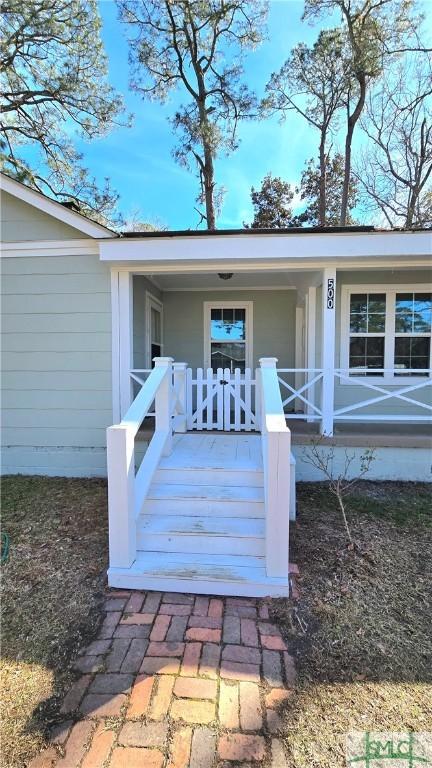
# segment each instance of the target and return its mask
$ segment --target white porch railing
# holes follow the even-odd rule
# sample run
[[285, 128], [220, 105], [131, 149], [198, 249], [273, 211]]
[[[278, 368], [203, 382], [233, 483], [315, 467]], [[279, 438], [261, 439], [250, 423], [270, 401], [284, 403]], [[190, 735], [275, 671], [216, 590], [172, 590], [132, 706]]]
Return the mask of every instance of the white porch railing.
[[[297, 404], [296, 401], [300, 401], [303, 405], [305, 411], [294, 411], [288, 415], [290, 419], [304, 419], [306, 413], [309, 420], [322, 420], [322, 410], [317, 401], [316, 394], [316, 385], [323, 380], [324, 373], [323, 369], [291, 368], [284, 368], [282, 369], [277, 369], [278, 378], [281, 388], [282, 399], [288, 390], [289, 394], [281, 403], [285, 412], [288, 406], [292, 404], [293, 410]], [[297, 389], [286, 380], [286, 374], [294, 376], [301, 373], [307, 381]]]
[[[154, 473], [162, 455], [169, 455], [172, 447], [172, 434], [173, 406], [177, 404], [173, 397], [173, 367], [171, 358], [155, 358], [155, 368], [150, 372], [143, 385], [121, 422], [107, 429], [108, 500], [110, 567], [129, 568], [136, 558], [136, 519], [140, 512], [145, 499]], [[135, 437], [153, 402], [155, 403], [155, 430], [138, 469], [135, 474]]]
[[[350, 421], [367, 422], [383, 422], [427, 423], [432, 421], [432, 369], [412, 369], [408, 370], [378, 369], [373, 370], [374, 377], [359, 375], [358, 369], [335, 369], [331, 373], [335, 387], [329, 387], [324, 391], [324, 380], [329, 375], [326, 369], [306, 369], [284, 368], [277, 371], [286, 420], [303, 420], [320, 422], [321, 434], [332, 435], [334, 422]], [[304, 384], [298, 388], [292, 383], [295, 374], [302, 374], [305, 380]], [[335, 394], [329, 399], [327, 395], [330, 390]], [[364, 398], [359, 392], [360, 387], [362, 393], [367, 390]], [[350, 398], [353, 402], [345, 402]], [[376, 407], [383, 405], [382, 409]]]
[[261, 434], [264, 475], [264, 486], [266, 525], [266, 569], [268, 577], [288, 577], [289, 559], [289, 526], [291, 434], [286, 424], [275, 358], [262, 358], [260, 362], [259, 380], [261, 411]]
[[[374, 369], [373, 373], [378, 375], [374, 381], [358, 375], [358, 370], [352, 370], [336, 369], [335, 374], [336, 381], [341, 384], [345, 384], [357, 387], [362, 387], [370, 392], [379, 393], [374, 396], [334, 409], [333, 419], [337, 421], [343, 420], [373, 422], [379, 421], [386, 422], [398, 421], [403, 422], [423, 422], [432, 420], [432, 410], [431, 397], [425, 402], [412, 395], [426, 389], [432, 389], [431, 369], [412, 370]], [[390, 401], [395, 402], [410, 407], [414, 406], [417, 412], [409, 413], [398, 412], [394, 413], [357, 413], [361, 409], [370, 408]], [[405, 377], [411, 376], [416, 377], [412, 382], [399, 383], [396, 378], [390, 383], [385, 381], [379, 382], [382, 375], [384, 379], [386, 375]], [[424, 377], [419, 381], [419, 377]]]

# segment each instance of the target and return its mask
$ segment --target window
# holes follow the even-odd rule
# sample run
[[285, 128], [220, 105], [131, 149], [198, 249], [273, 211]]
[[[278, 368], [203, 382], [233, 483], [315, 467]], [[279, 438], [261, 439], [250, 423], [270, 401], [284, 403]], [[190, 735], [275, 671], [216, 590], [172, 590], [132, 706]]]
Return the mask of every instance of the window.
[[228, 368], [233, 372], [237, 367], [243, 373], [250, 364], [251, 334], [251, 302], [240, 303], [224, 302], [206, 303], [205, 302], [205, 364], [215, 372], [220, 368]]
[[362, 376], [387, 378], [427, 376], [430, 365], [432, 313], [432, 293], [414, 289], [410, 290], [393, 287], [385, 290], [344, 286], [343, 301], [341, 365], [345, 368], [349, 368], [353, 377]]
[[[410, 376], [421, 375], [426, 376], [426, 372], [414, 373], [418, 369], [429, 368], [431, 337], [432, 303], [432, 293], [397, 293], [395, 301], [395, 335], [394, 368], [403, 371], [411, 369]], [[395, 372], [396, 377], [408, 374]]]
[[352, 293], [350, 299], [350, 331], [349, 368], [361, 371], [368, 371], [370, 375], [381, 375], [377, 373], [373, 373], [373, 369], [384, 369], [385, 328], [386, 312], [386, 295], [370, 293], [358, 294]]
[[162, 318], [163, 306], [153, 295], [147, 292], [147, 314], [146, 318], [147, 332], [147, 367], [154, 367], [153, 357], [159, 357], [163, 355], [162, 334]]

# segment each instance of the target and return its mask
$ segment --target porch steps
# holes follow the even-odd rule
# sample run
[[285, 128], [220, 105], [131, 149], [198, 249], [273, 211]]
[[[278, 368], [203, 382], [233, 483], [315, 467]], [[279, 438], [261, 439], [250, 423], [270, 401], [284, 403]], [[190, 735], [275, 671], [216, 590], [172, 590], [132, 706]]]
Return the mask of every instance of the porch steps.
[[162, 459], [155, 474], [137, 523], [137, 558], [130, 569], [110, 569], [110, 585], [134, 588], [247, 596], [285, 596], [289, 593], [288, 579], [267, 578], [265, 564], [265, 519], [261, 439], [259, 435], [187, 434], [175, 436], [172, 454]]
[[197, 553], [203, 550], [217, 554], [243, 554], [264, 555], [265, 545], [265, 531], [263, 519], [207, 516], [203, 517], [193, 516], [176, 516], [172, 515], [160, 518], [153, 515], [145, 515], [140, 517], [138, 529], [138, 549], [148, 551]]
[[214, 594], [253, 597], [276, 596], [288, 596], [289, 592], [288, 579], [266, 577], [265, 558], [241, 555], [217, 555], [174, 553], [165, 553], [162, 558], [159, 552], [139, 552], [131, 568], [127, 569], [110, 569], [110, 586], [115, 587], [162, 591], [191, 592], [202, 594]]

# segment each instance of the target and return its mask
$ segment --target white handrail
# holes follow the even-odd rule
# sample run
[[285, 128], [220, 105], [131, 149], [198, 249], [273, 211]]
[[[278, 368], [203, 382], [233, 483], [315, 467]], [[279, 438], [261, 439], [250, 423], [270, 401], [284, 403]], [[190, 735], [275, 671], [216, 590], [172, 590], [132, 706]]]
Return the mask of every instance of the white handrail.
[[266, 523], [266, 569], [268, 577], [280, 577], [288, 579], [289, 557], [289, 527], [291, 434], [286, 424], [276, 366], [277, 358], [261, 358], [260, 363], [261, 430], [264, 473], [264, 484]]
[[[153, 476], [162, 455], [170, 452], [172, 444], [172, 399], [173, 379], [172, 358], [154, 358], [155, 366], [120, 423], [107, 428], [108, 502], [110, 567], [126, 568], [131, 566], [136, 557], [136, 518], [140, 513]], [[135, 473], [135, 437], [153, 402], [155, 402], [155, 431], [136, 474]]]

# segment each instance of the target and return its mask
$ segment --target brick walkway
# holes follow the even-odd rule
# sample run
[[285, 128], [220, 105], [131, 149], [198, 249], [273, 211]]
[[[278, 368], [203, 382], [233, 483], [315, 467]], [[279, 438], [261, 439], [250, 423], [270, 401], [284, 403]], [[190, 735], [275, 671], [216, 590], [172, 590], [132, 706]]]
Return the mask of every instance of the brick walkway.
[[61, 710], [64, 720], [52, 731], [50, 747], [30, 763], [30, 768], [191, 768], [233, 768], [234, 764], [287, 768], [281, 739], [282, 721], [279, 712], [294, 682], [294, 666], [278, 628], [269, 621], [268, 603], [264, 600], [240, 598], [220, 598], [180, 594], [113, 590], [108, 594], [105, 605], [106, 615], [97, 639], [84, 649], [75, 666], [81, 674], [65, 697]]

